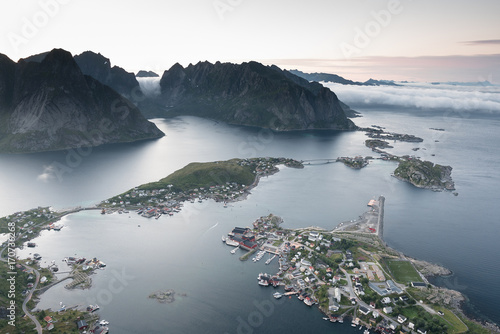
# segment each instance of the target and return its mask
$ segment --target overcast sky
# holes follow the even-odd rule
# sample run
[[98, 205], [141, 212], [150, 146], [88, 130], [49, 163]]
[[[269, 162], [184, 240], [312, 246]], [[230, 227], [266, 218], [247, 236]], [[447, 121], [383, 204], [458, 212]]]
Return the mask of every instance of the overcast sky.
[[141, 69], [154, 70], [160, 74], [177, 62], [186, 65], [204, 60], [238, 62], [254, 60], [288, 69], [296, 68], [310, 72], [319, 71], [339, 74], [353, 80], [382, 79], [431, 81], [472, 81], [489, 80], [500, 84], [500, 0], [459, 1], [455, 0], [363, 0], [140, 0], [22, 0], [1, 0], [0, 5], [0, 52], [15, 60], [55, 48], [63, 48], [75, 54], [88, 50], [100, 53], [111, 59], [112, 63], [133, 72]]

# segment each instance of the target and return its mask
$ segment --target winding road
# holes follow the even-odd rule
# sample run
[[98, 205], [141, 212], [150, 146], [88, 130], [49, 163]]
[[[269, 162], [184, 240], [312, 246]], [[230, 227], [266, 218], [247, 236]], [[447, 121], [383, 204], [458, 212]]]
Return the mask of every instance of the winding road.
[[[42, 334], [42, 327], [37, 318], [30, 313], [27, 308], [27, 303], [31, 300], [33, 292], [34, 292], [37, 287], [38, 284], [40, 279], [40, 273], [34, 268], [24, 265], [27, 269], [32, 270], [35, 272], [36, 278], [35, 282], [33, 286], [27, 295], [22, 305], [22, 309], [23, 311], [30, 320], [35, 324], [36, 330], [38, 334]], [[8, 262], [7, 259], [3, 258], [3, 254], [7, 246], [4, 246], [0, 251], [0, 260], [4, 262]], [[19, 234], [16, 239], [17, 240], [23, 236], [23, 234]]]

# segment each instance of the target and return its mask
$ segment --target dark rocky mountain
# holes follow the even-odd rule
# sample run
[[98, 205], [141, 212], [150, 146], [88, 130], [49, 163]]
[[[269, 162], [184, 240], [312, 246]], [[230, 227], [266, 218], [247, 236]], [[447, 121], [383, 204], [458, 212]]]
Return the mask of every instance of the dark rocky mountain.
[[126, 142], [160, 137], [164, 135], [154, 124], [146, 120], [134, 105], [111, 88], [88, 76], [84, 75], [70, 53], [60, 49], [55, 49], [50, 52], [33, 58], [21, 59], [17, 64], [0, 53], [0, 152], [32, 152], [94, 146], [107, 143]]
[[[311, 83], [275, 66], [265, 66], [255, 61], [241, 64], [200, 62], [195, 65], [190, 64], [186, 69], [179, 64], [173, 65], [169, 70], [165, 71], [160, 81], [161, 93], [155, 103], [160, 107], [147, 116], [161, 117], [179, 115], [192, 115], [211, 118], [235, 124], [263, 127], [278, 130], [331, 129], [351, 130], [357, 128], [346, 116], [338, 98], [333, 92], [317, 83]], [[151, 112], [151, 104], [142, 109]]]
[[160, 76], [156, 73], [152, 71], [148, 71], [140, 70], [136, 75], [136, 77], [158, 77]]
[[141, 94], [138, 81], [136, 80], [135, 75], [124, 70], [123, 68], [116, 66], [111, 67], [111, 63], [109, 59], [100, 54], [97, 54], [91, 51], [87, 51], [73, 57], [80, 68], [83, 74], [88, 75], [102, 83], [112, 88], [123, 96], [129, 98], [136, 96], [137, 94]]

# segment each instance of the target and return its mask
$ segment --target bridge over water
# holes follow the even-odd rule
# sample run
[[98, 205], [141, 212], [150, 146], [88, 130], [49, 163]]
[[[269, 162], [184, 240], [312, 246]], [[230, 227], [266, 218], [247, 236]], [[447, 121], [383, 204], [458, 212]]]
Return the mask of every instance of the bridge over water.
[[337, 158], [327, 159], [327, 158], [325, 159], [318, 159], [302, 160], [300, 161], [304, 164], [302, 165], [320, 165], [332, 163], [337, 162]]

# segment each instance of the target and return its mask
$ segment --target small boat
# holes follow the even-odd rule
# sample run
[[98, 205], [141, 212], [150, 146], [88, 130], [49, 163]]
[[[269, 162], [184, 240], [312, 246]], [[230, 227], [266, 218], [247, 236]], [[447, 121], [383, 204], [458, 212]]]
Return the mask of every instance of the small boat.
[[327, 317], [323, 317], [323, 320], [331, 320]]
[[362, 326], [360, 326], [359, 329], [360, 331], [362, 328]]
[[37, 245], [33, 242], [28, 242], [27, 245], [27, 247], [34, 247]]
[[274, 298], [278, 299], [282, 297], [283, 295], [281, 293], [277, 292], [276, 291], [273, 295]]
[[259, 280], [258, 284], [262, 286], [268, 286], [269, 284], [267, 280], [266, 280], [260, 279], [262, 280]]
[[96, 311], [101, 308], [96, 304], [94, 305], [90, 305], [87, 307], [87, 311], [92, 312]]
[[370, 334], [369, 330], [367, 328], [364, 332], [364, 334]]
[[351, 324], [352, 327], [356, 327], [356, 324], [354, 323]]
[[226, 240], [226, 239], [223, 235], [222, 238], [222, 242], [224, 242], [225, 244]]
[[231, 254], [235, 254], [236, 252], [239, 248], [239, 246], [230, 251]]
[[104, 320], [102, 320], [98, 323], [102, 326], [106, 326], [109, 325], [109, 322], [103, 319]]
[[36, 253], [33, 255], [34, 260], [40, 260], [42, 258], [40, 254]]
[[312, 306], [313, 304], [313, 303], [310, 297], [306, 297], [304, 300], [304, 303], [308, 306]]

